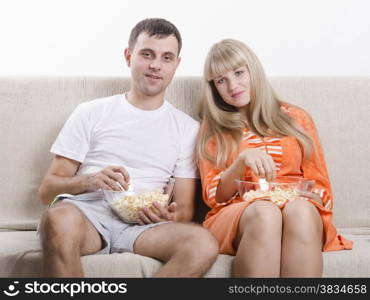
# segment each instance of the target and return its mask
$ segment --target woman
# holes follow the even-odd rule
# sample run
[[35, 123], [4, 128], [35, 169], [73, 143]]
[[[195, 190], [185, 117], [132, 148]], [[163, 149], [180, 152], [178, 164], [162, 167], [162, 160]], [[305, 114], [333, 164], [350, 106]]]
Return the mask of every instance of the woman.
[[[197, 149], [198, 159], [202, 182], [204, 200], [211, 209], [203, 224], [218, 238], [221, 253], [235, 255], [233, 275], [238, 277], [322, 277], [323, 262], [322, 251], [352, 249], [352, 243], [339, 235], [331, 222], [333, 202], [330, 184], [322, 150], [314, 124], [310, 116], [302, 109], [278, 99], [267, 80], [262, 67], [257, 57], [246, 45], [239, 41], [228, 39], [215, 44], [208, 53], [204, 70], [203, 94], [200, 115], [202, 122]], [[265, 178], [269, 181], [275, 180], [277, 176], [296, 176], [315, 181], [314, 193], [306, 193], [304, 198], [298, 197], [281, 208], [270, 201], [257, 200], [245, 202], [238, 193], [236, 179], [256, 181], [260, 178]]]

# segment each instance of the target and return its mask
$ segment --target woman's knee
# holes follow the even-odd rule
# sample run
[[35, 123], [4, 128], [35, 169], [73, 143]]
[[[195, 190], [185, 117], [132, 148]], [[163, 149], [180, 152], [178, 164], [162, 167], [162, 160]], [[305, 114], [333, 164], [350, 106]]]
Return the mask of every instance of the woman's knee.
[[281, 231], [282, 218], [280, 209], [274, 204], [268, 201], [256, 201], [247, 207], [244, 212], [241, 218], [240, 222], [240, 226], [244, 229], [251, 229], [256, 227], [259, 228], [259, 232], [265, 231], [265, 232], [273, 230]]
[[284, 209], [282, 214], [283, 216], [284, 232], [290, 234], [295, 235], [302, 239], [307, 239], [308, 242], [316, 237], [321, 238], [322, 236], [323, 227], [322, 220], [318, 211], [316, 207], [307, 200], [295, 200], [287, 205]]

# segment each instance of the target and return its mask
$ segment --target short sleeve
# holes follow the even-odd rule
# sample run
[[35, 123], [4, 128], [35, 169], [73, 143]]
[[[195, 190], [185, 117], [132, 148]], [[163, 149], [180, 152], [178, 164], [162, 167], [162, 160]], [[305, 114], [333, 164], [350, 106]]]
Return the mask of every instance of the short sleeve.
[[89, 149], [92, 128], [90, 120], [89, 114], [84, 105], [85, 104], [79, 104], [75, 109], [67, 120], [64, 125], [52, 146], [50, 150], [52, 153], [78, 161], [82, 163]]
[[199, 127], [199, 123], [194, 120], [190, 120], [193, 122], [187, 122], [185, 127], [180, 137], [180, 150], [179, 155], [177, 159], [174, 171], [174, 177], [181, 178], [199, 178], [197, 167], [195, 161], [195, 151], [196, 143]]

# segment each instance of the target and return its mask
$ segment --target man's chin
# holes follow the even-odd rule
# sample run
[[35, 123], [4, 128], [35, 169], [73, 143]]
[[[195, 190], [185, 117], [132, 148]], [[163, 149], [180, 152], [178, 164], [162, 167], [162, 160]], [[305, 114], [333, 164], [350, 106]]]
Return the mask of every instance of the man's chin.
[[162, 88], [144, 88], [142, 91], [143, 94], [150, 97], [154, 97], [159, 95], [160, 94], [164, 93], [164, 89]]

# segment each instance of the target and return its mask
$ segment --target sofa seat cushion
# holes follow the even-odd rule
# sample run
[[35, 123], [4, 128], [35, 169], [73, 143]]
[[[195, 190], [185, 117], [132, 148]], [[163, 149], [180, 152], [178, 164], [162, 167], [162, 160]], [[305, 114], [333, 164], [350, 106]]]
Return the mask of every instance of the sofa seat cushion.
[[[0, 249], [0, 277], [41, 277], [41, 248], [40, 243], [35, 231], [0, 231], [1, 248]], [[324, 252], [324, 277], [370, 277], [370, 228], [348, 228], [339, 230], [347, 238], [354, 242], [353, 250], [347, 251]], [[161, 267], [162, 263], [152, 258], [130, 253], [119, 253], [121, 254], [101, 255], [90, 255], [82, 257], [82, 264], [86, 277], [150, 277]], [[231, 273], [232, 262], [234, 257], [226, 255], [219, 255], [216, 262], [205, 275], [205, 277], [229, 277]]]
[[328, 252], [324, 252], [324, 277], [370, 277], [370, 227], [362, 227], [360, 228], [342, 228], [338, 230], [344, 237], [352, 241], [353, 241], [353, 249], [349, 250]]
[[[35, 231], [0, 231], [0, 239], [2, 243], [0, 250], [0, 277], [42, 277], [41, 254], [41, 245]], [[121, 254], [101, 255], [90, 255], [81, 257], [84, 272], [86, 277], [150, 277], [161, 267], [162, 263], [152, 258], [130, 253], [119, 253]], [[208, 277], [226, 277], [230, 273], [230, 269], [232, 257], [224, 255], [220, 255], [217, 261], [207, 273]]]

